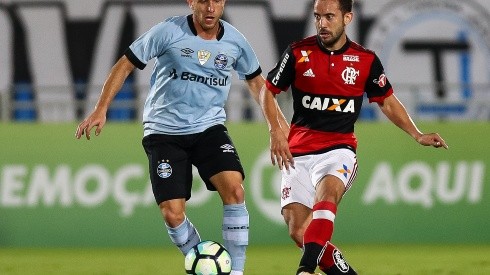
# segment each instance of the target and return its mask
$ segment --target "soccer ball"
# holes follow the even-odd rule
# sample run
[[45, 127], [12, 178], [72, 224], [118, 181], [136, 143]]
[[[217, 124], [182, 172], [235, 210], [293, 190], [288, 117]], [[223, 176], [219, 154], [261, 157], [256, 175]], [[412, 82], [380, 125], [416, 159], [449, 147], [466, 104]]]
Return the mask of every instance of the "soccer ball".
[[195, 246], [186, 254], [185, 263], [186, 274], [201, 275], [221, 275], [230, 274], [231, 270], [231, 258], [229, 252], [225, 248], [225, 247], [218, 243], [213, 241], [208, 240], [201, 242]]

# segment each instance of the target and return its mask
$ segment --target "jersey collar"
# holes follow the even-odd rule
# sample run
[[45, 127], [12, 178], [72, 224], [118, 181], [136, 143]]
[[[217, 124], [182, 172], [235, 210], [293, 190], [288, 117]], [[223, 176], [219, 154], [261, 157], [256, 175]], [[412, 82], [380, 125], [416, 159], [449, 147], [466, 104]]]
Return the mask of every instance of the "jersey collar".
[[349, 47], [351, 43], [351, 40], [347, 37], [346, 43], [339, 49], [334, 51], [329, 50], [326, 48], [324, 46], [321, 42], [319, 37], [317, 36], [316, 35], [317, 41], [317, 42], [321, 50], [329, 54], [334, 54], [334, 55], [338, 54], [342, 54], [342, 53], [346, 52]]
[[[197, 36], [197, 31], [193, 23], [192, 14], [189, 14], [187, 17], [187, 21], [190, 29], [195, 36]], [[220, 19], [220, 21], [218, 22], [220, 26], [219, 31], [217, 35], [217, 40], [219, 40], [223, 37], [224, 33], [224, 26]]]

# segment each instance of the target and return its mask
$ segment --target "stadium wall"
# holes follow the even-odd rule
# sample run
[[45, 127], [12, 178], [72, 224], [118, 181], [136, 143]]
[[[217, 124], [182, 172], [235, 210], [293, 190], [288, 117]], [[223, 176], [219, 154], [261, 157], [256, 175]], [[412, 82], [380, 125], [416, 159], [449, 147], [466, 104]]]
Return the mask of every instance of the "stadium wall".
[[[110, 68], [132, 41], [155, 24], [172, 15], [191, 13], [184, 0], [127, 0], [123, 1], [103, 0], [90, 0], [90, 4], [79, 0], [0, 0], [0, 120], [7, 121], [69, 122], [81, 118], [92, 110]], [[490, 1], [486, 0], [356, 0], [354, 20], [348, 29], [349, 37], [375, 51], [383, 62], [388, 78], [394, 86], [396, 92], [414, 117], [426, 120], [490, 120]], [[248, 39], [256, 51], [265, 75], [272, 67], [290, 42], [315, 34], [312, 12], [312, 0], [234, 0], [227, 3], [224, 19], [236, 26]], [[129, 78], [123, 90], [118, 95], [109, 116], [110, 120], [136, 121], [140, 118], [142, 102], [147, 94], [152, 64], [142, 71], [136, 70]], [[243, 82], [235, 81], [237, 85], [230, 94], [227, 110], [230, 121], [263, 121], [260, 110], [250, 97]], [[384, 116], [375, 108], [366, 107], [361, 115], [361, 120], [381, 120]], [[278, 97], [282, 106], [290, 106], [291, 96]], [[290, 108], [284, 108], [289, 116]]]
[[[148, 177], [147, 160], [141, 145], [142, 130], [139, 123], [108, 123], [100, 136], [89, 141], [74, 139], [75, 124], [4, 124], [0, 125], [0, 247], [162, 246], [170, 244], [158, 208], [153, 199]], [[422, 147], [390, 123], [364, 123], [357, 124], [359, 171], [356, 182], [344, 198], [338, 212], [334, 237], [338, 243], [489, 243], [490, 183], [489, 173], [490, 161], [490, 148], [487, 144], [490, 129], [487, 122], [455, 123], [419, 123], [422, 131], [438, 131], [451, 147], [447, 150]], [[279, 211], [280, 177], [278, 169], [270, 164], [267, 126], [261, 123], [233, 123], [228, 126], [242, 160], [246, 173], [245, 184], [248, 208], [250, 212], [251, 244], [273, 244], [290, 242]], [[217, 194], [204, 191], [202, 181], [195, 175], [193, 195], [188, 205], [188, 215], [199, 229], [202, 238], [221, 240], [221, 204]]]

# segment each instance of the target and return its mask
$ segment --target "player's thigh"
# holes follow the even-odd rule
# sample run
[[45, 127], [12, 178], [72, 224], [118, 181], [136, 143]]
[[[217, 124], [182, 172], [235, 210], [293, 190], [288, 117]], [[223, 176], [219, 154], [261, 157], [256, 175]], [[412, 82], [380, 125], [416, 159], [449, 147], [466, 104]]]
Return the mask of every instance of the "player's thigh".
[[356, 154], [352, 151], [348, 149], [336, 149], [325, 153], [311, 156], [311, 161], [315, 164], [311, 166], [311, 177], [316, 186], [316, 201], [326, 200], [338, 203], [342, 197], [351, 187], [357, 175], [357, 161]]
[[151, 135], [144, 138], [142, 142], [149, 161], [149, 171], [152, 188], [158, 206], [164, 201], [183, 198], [187, 200], [190, 198], [192, 185], [192, 166], [187, 151], [176, 142], [179, 137], [163, 135]]
[[327, 201], [332, 202], [336, 204], [339, 204], [342, 198], [342, 197], [346, 190], [345, 183], [341, 179], [336, 176], [330, 175], [328, 174], [320, 180], [320, 181], [317, 185], [315, 196], [315, 203], [322, 201]]
[[197, 143], [193, 146], [192, 153], [192, 162], [197, 168], [201, 177], [209, 190], [216, 190], [216, 188], [211, 181], [212, 177], [226, 171], [233, 171], [239, 173], [225, 173], [224, 176], [216, 177], [214, 181], [223, 184], [230, 184], [236, 188], [237, 186], [242, 184], [244, 177], [244, 171], [235, 147], [231, 139], [227, 133], [225, 126], [221, 125], [217, 125], [203, 132]]

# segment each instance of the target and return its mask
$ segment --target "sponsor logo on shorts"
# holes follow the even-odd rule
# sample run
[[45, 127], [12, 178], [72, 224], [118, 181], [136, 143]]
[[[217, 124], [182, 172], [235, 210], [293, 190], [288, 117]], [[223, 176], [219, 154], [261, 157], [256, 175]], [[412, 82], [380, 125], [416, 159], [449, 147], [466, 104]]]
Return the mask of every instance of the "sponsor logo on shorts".
[[234, 153], [235, 151], [234, 152], [234, 147], [232, 145], [228, 144], [225, 144], [219, 147], [223, 149], [223, 153], [224, 152]]
[[157, 169], [157, 173], [159, 177], [163, 178], [167, 178], [171, 176], [172, 174], [172, 168], [168, 161], [163, 161], [158, 165]]
[[343, 168], [338, 170], [335, 170], [338, 172], [342, 174], [344, 174], [342, 175], [346, 178], [348, 178], [349, 174], [351, 174], [351, 170], [344, 164], [343, 163]]
[[348, 272], [350, 268], [349, 266], [343, 257], [342, 253], [337, 249], [335, 249], [332, 254], [334, 262], [337, 267], [342, 273], [346, 273]]

